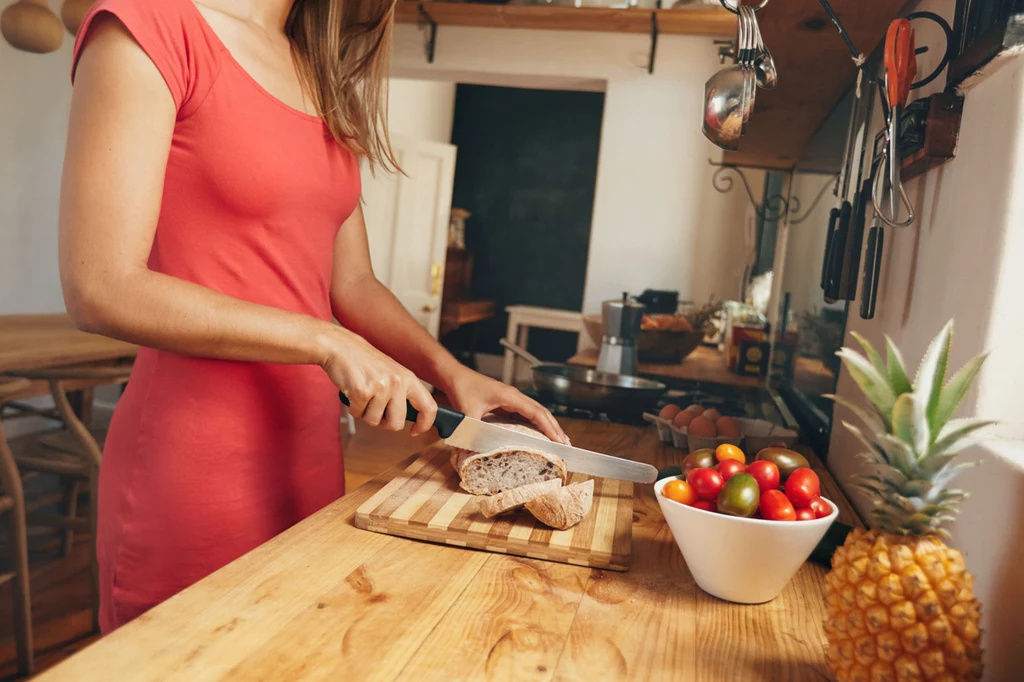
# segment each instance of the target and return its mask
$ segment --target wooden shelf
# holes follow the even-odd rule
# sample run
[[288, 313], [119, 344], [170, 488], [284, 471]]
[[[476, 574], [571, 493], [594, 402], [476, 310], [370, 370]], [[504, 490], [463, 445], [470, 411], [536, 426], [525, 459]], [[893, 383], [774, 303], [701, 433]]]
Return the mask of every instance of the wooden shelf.
[[[724, 154], [725, 163], [785, 170], [793, 168], [805, 146], [854, 79], [855, 69], [848, 51], [817, 0], [775, 0], [758, 13], [761, 31], [779, 70], [779, 87], [772, 91], [758, 90], [754, 111], [738, 152]], [[403, 24], [420, 21], [420, 4], [437, 25], [500, 28], [547, 29], [604, 32], [652, 33], [651, 13], [658, 15], [658, 33], [735, 39], [736, 18], [721, 7], [705, 5], [666, 10], [522, 5], [504, 5], [398, 0], [395, 19]], [[906, 0], [830, 0], [832, 6], [857, 48], [867, 55], [881, 42], [890, 21], [897, 16]], [[700, 128], [699, 112], [694, 113], [693, 126]]]
[[704, 6], [671, 10], [657, 10], [634, 8], [615, 9], [611, 8], [527, 5], [501, 5], [441, 2], [416, 2], [412, 0], [399, 0], [396, 6], [396, 21], [400, 23], [416, 23], [419, 19], [418, 7], [422, 4], [429, 16], [439, 25], [503, 28], [569, 30], [606, 32], [651, 33], [651, 13], [657, 13], [659, 33], [663, 34], [726, 37], [736, 33], [736, 18], [724, 9]]

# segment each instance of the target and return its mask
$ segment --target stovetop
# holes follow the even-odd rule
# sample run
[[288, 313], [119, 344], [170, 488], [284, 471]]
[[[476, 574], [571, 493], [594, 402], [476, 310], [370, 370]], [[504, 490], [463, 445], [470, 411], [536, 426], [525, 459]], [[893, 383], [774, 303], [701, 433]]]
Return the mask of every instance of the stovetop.
[[[684, 407], [691, 404], [698, 404], [707, 409], [714, 408], [723, 415], [761, 419], [792, 429], [796, 423], [778, 394], [763, 388], [744, 388], [654, 376], [648, 377], [666, 384], [670, 390], [658, 403], [654, 411], [658, 411], [667, 404], [673, 403]], [[600, 412], [565, 406], [542, 400], [543, 404], [556, 416], [610, 423], [641, 426], [646, 424], [641, 413], [623, 414]], [[524, 391], [530, 397], [538, 400], [538, 393], [531, 387]]]

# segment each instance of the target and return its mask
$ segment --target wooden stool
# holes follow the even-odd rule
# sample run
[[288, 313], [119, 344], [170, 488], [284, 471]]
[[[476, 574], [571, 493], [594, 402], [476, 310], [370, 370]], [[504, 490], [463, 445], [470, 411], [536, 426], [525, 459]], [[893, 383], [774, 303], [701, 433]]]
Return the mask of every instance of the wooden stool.
[[[3, 493], [0, 497], [0, 513], [6, 513], [10, 521], [10, 541], [13, 557], [13, 572], [0, 575], [0, 582], [15, 580], [13, 593], [15, 620], [14, 624], [19, 674], [32, 675], [34, 667], [32, 633], [31, 606], [27, 544], [26, 512], [20, 475], [6, 440], [0, 419], [0, 481]], [[31, 382], [23, 379], [9, 380], [0, 377], [0, 407], [9, 398], [26, 389]]]
[[[11, 374], [27, 379], [48, 381], [55, 405], [73, 439], [74, 448], [55, 444], [43, 452], [38, 452], [16, 458], [17, 466], [22, 470], [56, 475], [71, 480], [70, 489], [66, 499], [65, 516], [31, 515], [27, 519], [28, 523], [65, 530], [64, 550], [69, 552], [74, 530], [89, 530], [92, 536], [93, 610], [94, 627], [98, 627], [99, 601], [99, 569], [96, 551], [96, 544], [99, 472], [103, 451], [92, 434], [75, 413], [67, 397], [63, 381], [86, 380], [111, 384], [124, 384], [129, 380], [131, 365], [112, 366], [70, 366], [19, 371]], [[89, 485], [90, 515], [88, 520], [77, 518], [77, 500], [82, 484]]]

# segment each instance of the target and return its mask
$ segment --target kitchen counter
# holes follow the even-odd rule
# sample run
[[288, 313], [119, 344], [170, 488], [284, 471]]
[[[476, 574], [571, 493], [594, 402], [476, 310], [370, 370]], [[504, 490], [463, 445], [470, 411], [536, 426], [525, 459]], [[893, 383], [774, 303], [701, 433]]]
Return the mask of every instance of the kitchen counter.
[[[522, 680], [694, 679], [795, 680], [825, 679], [823, 568], [806, 563], [779, 597], [765, 605], [743, 606], [717, 600], [696, 588], [648, 486], [636, 485], [631, 570], [618, 573], [418, 542], [356, 529], [352, 521], [356, 508], [395, 475], [393, 469], [40, 676], [41, 682], [133, 680], [418, 680], [489, 679]], [[663, 466], [680, 461], [680, 452], [657, 442], [654, 429], [566, 419], [564, 427], [576, 445]], [[860, 525], [851, 509], [819, 465], [824, 493], [841, 507], [841, 520]]]
[[[742, 388], [756, 388], [763, 385], [763, 380], [752, 376], [742, 376], [728, 369], [724, 354], [713, 347], [701, 345], [679, 363], [639, 363], [639, 374], [726, 385]], [[581, 351], [568, 360], [568, 364], [592, 367], [596, 367], [598, 356], [598, 349]]]

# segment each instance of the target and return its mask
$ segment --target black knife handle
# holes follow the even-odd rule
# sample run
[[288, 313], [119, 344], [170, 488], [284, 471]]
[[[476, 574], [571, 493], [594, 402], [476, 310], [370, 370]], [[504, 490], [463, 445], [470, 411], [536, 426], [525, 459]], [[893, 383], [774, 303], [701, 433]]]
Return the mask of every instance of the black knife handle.
[[864, 319], [870, 319], [874, 318], [884, 243], [884, 231], [877, 219], [872, 225], [868, 236], [861, 296], [860, 316]]
[[852, 208], [849, 236], [849, 260], [842, 295], [843, 300], [855, 300], [857, 293], [857, 284], [861, 269], [861, 260], [870, 199], [871, 185], [870, 180], [865, 180], [861, 189], [855, 196]]
[[[433, 425], [442, 439], [446, 439], [450, 437], [466, 416], [462, 413], [453, 409], [438, 405], [437, 412]], [[419, 412], [407, 400], [406, 405], [407, 412], [406, 420], [410, 422], [415, 422], [419, 416]], [[350, 402], [343, 392], [339, 392], [339, 396], [341, 401], [346, 407], [350, 407]]]
[[823, 291], [825, 289], [829, 271], [829, 266], [831, 259], [831, 250], [833, 245], [835, 229], [840, 212], [838, 208], [830, 209], [827, 235], [824, 254], [822, 264], [820, 287]]
[[841, 208], [829, 255], [828, 271], [825, 284], [824, 297], [827, 302], [832, 303], [839, 300], [843, 262], [846, 251], [846, 245], [852, 208], [849, 201], [844, 201]]

